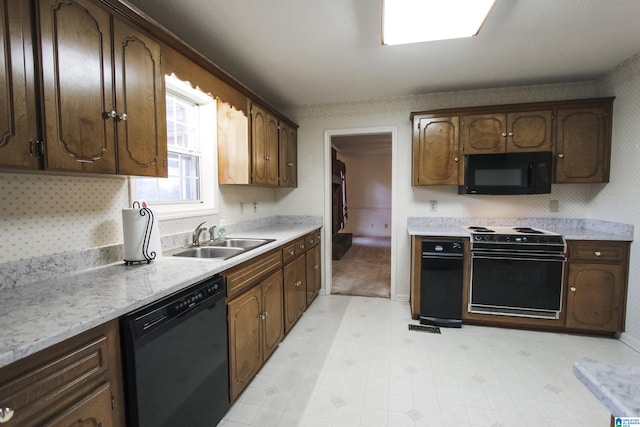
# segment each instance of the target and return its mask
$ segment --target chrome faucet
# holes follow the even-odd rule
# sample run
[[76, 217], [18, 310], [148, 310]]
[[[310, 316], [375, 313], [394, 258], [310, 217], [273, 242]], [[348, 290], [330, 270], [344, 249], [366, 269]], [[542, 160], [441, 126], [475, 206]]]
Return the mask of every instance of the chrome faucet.
[[212, 225], [214, 226], [209, 227], [208, 232], [209, 230], [209, 237], [211, 243], [215, 242], [216, 238], [215, 233], [216, 225]]
[[199, 224], [194, 231], [192, 235], [192, 246], [200, 246], [200, 236], [202, 232], [206, 230], [206, 229], [207, 228], [202, 226], [206, 223], [206, 221]]

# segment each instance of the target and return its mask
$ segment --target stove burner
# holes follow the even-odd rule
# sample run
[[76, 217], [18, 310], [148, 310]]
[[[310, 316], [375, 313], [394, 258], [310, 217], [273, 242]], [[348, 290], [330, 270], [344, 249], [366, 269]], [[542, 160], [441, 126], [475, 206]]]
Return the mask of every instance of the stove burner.
[[532, 234], [545, 234], [542, 231], [534, 229], [530, 227], [514, 227], [513, 230], [519, 233]]
[[467, 228], [475, 232], [484, 233], [494, 233], [495, 231], [482, 226], [470, 226]]

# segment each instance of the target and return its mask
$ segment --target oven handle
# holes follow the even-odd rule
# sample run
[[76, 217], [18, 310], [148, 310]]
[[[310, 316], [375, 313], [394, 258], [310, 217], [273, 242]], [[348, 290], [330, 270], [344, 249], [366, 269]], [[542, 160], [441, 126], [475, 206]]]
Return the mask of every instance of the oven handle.
[[526, 261], [541, 261], [564, 262], [567, 258], [563, 255], [558, 255], [530, 254], [519, 254], [515, 255], [511, 254], [498, 253], [472, 252], [472, 259], [496, 259], [503, 260]]

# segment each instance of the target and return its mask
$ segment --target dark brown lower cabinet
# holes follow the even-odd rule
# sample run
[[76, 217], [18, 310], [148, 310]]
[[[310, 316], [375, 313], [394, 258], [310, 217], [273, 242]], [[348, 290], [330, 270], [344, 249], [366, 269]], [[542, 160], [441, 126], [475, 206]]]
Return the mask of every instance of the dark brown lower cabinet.
[[284, 323], [285, 334], [289, 332], [293, 326], [301, 316], [305, 309], [307, 304], [306, 279], [306, 268], [305, 255], [302, 254], [283, 267], [284, 283], [284, 299], [285, 325]]
[[597, 241], [568, 241], [568, 255], [566, 281], [566, 327], [572, 329], [599, 332], [619, 332], [624, 331], [627, 286], [629, 242]]
[[7, 425], [20, 426], [125, 426], [121, 372], [119, 332], [117, 320], [113, 320], [81, 334], [11, 364], [0, 369], [0, 407], [14, 410], [14, 415]]
[[229, 352], [230, 398], [232, 403], [250, 382], [281, 341], [283, 337], [283, 302], [282, 271], [278, 270], [263, 280], [257, 285], [231, 300], [228, 304]]

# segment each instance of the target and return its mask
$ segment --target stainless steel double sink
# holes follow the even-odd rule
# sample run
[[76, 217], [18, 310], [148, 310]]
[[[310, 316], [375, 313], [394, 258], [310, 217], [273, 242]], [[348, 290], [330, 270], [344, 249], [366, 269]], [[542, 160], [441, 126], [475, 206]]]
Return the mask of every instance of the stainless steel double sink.
[[173, 256], [225, 260], [232, 257], [251, 250], [274, 241], [276, 239], [246, 238], [235, 238], [231, 237], [223, 240], [215, 241], [198, 246], [194, 246], [187, 248], [183, 248], [172, 254]]

